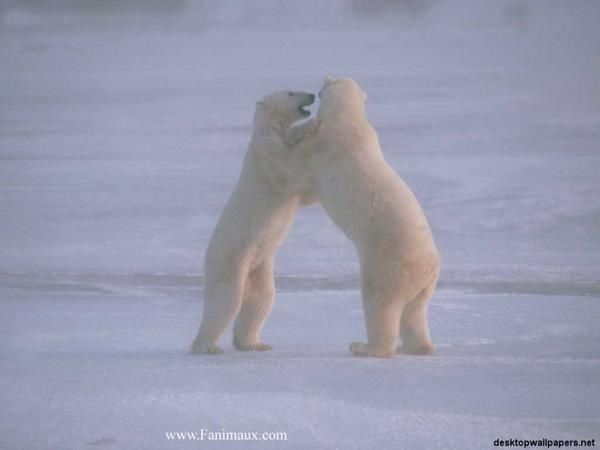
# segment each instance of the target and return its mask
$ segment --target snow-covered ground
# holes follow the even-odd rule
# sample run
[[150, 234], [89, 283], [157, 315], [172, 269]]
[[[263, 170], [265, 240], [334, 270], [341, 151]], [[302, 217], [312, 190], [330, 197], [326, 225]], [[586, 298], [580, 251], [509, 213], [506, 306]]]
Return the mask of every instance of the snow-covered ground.
[[[9, 11], [0, 24], [0, 449], [200, 448], [209, 442], [167, 441], [165, 431], [286, 431], [289, 440], [256, 445], [273, 448], [492, 448], [495, 438], [600, 439], [600, 194], [600, 7], [584, 0], [576, 3], [552, 1], [500, 10], [501, 1], [456, 11], [446, 1], [397, 24], [390, 18], [330, 22], [343, 2], [295, 11], [248, 9], [219, 9], [206, 21], [128, 16], [117, 21], [40, 15], [28, 10]], [[435, 357], [369, 361], [350, 357], [348, 343], [364, 336], [355, 251], [319, 207], [302, 210], [277, 259], [278, 298], [263, 337], [276, 348], [271, 353], [243, 354], [231, 351], [230, 336], [224, 338], [227, 354], [215, 358], [186, 353], [202, 316], [202, 255], [214, 224], [236, 180], [248, 139], [254, 101], [272, 89], [289, 88], [316, 91], [326, 74], [355, 77], [369, 94], [367, 113], [378, 130], [387, 159], [414, 189], [429, 218], [443, 259], [441, 282], [430, 309], [432, 334], [438, 349]], [[296, 14], [302, 26], [281, 26]]]

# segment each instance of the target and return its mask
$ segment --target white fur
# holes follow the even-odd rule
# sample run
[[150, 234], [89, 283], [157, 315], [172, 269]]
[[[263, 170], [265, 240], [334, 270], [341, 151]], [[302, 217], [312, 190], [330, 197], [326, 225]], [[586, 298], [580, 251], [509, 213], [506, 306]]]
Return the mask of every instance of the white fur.
[[273, 266], [275, 253], [288, 232], [298, 207], [315, 202], [315, 197], [306, 191], [307, 179], [303, 175], [306, 164], [301, 152], [296, 151], [295, 146], [316, 131], [319, 122], [312, 120], [301, 126], [291, 127], [293, 123], [309, 114], [301, 108], [314, 102], [314, 95], [300, 92], [278, 91], [258, 102], [254, 120], [253, 134], [238, 183], [223, 212], [209, 243], [205, 258], [204, 293], [204, 308], [201, 326], [192, 347], [194, 353], [223, 353], [216, 344], [218, 339], [232, 319], [237, 316], [234, 328], [234, 345], [239, 350], [270, 350], [270, 346], [261, 342], [259, 334], [274, 302], [274, 285]]
[[379, 145], [377, 134], [366, 118], [364, 107], [366, 95], [354, 80], [327, 78], [320, 93], [321, 101], [317, 116], [320, 121], [319, 131], [311, 141], [309, 167], [314, 180], [318, 198], [332, 219], [355, 244], [360, 258], [363, 302], [368, 340], [367, 344], [351, 343], [352, 354], [359, 356], [391, 357], [395, 353], [399, 335], [402, 339], [404, 352], [414, 354], [428, 354], [433, 352], [427, 321], [427, 306], [435, 287], [439, 272], [439, 258], [427, 220], [417, 200], [407, 185], [385, 161]]

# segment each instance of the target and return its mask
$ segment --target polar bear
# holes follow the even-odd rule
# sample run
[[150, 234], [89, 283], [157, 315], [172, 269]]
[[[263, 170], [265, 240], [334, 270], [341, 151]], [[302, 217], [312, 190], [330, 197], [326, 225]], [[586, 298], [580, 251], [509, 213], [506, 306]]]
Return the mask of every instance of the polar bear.
[[204, 306], [201, 326], [191, 348], [193, 353], [217, 354], [224, 352], [215, 344], [232, 319], [237, 316], [234, 327], [234, 345], [238, 351], [271, 350], [270, 346], [260, 341], [259, 334], [274, 302], [274, 255], [290, 228], [297, 209], [301, 206], [313, 203], [317, 200], [305, 187], [309, 178], [303, 176], [305, 160], [297, 149], [302, 141], [316, 132], [319, 123], [314, 119], [298, 126], [292, 127], [294, 123], [311, 115], [304, 108], [314, 102], [316, 95], [304, 92], [276, 91], [257, 103], [253, 125], [253, 133], [238, 182], [233, 193], [228, 201], [209, 242], [205, 257], [204, 294]]
[[367, 344], [355, 342], [350, 345], [351, 352], [357, 356], [390, 357], [396, 353], [399, 334], [403, 344], [399, 351], [411, 354], [431, 354], [434, 349], [430, 337], [427, 318], [427, 307], [436, 285], [439, 272], [439, 257], [427, 220], [416, 198], [407, 185], [386, 162], [380, 148], [377, 135], [365, 116], [366, 95], [356, 82], [350, 79], [335, 79], [328, 76], [319, 95], [321, 100], [317, 115], [320, 122], [319, 131], [310, 141], [309, 170], [314, 178], [314, 187], [319, 200], [333, 221], [356, 246], [361, 265], [361, 287], [368, 340]]

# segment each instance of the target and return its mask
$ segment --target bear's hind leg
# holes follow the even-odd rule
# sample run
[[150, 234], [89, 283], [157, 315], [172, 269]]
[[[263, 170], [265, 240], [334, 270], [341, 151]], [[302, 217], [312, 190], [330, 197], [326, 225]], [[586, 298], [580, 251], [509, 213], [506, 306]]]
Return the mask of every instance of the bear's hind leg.
[[428, 324], [427, 311], [429, 302], [434, 292], [437, 281], [437, 278], [427, 286], [410, 302], [405, 307], [402, 314], [400, 326], [400, 333], [402, 340], [402, 345], [399, 350], [402, 353], [416, 355], [429, 355], [434, 353], [434, 347], [430, 335]]
[[211, 280], [207, 275], [204, 291], [204, 303], [202, 320], [200, 328], [192, 346], [192, 353], [199, 354], [218, 354], [223, 353], [222, 349], [215, 344], [225, 329], [238, 312], [240, 307], [242, 297], [243, 283], [246, 272], [243, 267], [236, 267], [229, 272], [227, 276], [221, 277], [216, 281]]
[[399, 298], [377, 299], [371, 299], [367, 297], [363, 301], [368, 340], [367, 344], [357, 342], [353, 342], [350, 346], [350, 350], [354, 356], [388, 358], [395, 355], [398, 341], [398, 329], [403, 305]]
[[234, 345], [237, 350], [242, 351], [264, 351], [273, 349], [269, 345], [261, 342], [259, 335], [274, 303], [275, 289], [274, 282], [273, 261], [269, 260], [263, 262], [255, 269], [250, 272], [246, 281], [244, 288], [242, 304], [234, 326]]

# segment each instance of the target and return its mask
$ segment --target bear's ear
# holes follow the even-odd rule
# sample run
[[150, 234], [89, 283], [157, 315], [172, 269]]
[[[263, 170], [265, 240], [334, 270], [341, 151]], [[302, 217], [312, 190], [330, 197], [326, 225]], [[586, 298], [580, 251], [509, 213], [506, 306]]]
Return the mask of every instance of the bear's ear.
[[329, 75], [327, 75], [324, 80], [324, 84], [327, 85], [334, 83], [336, 80], [335, 78]]

